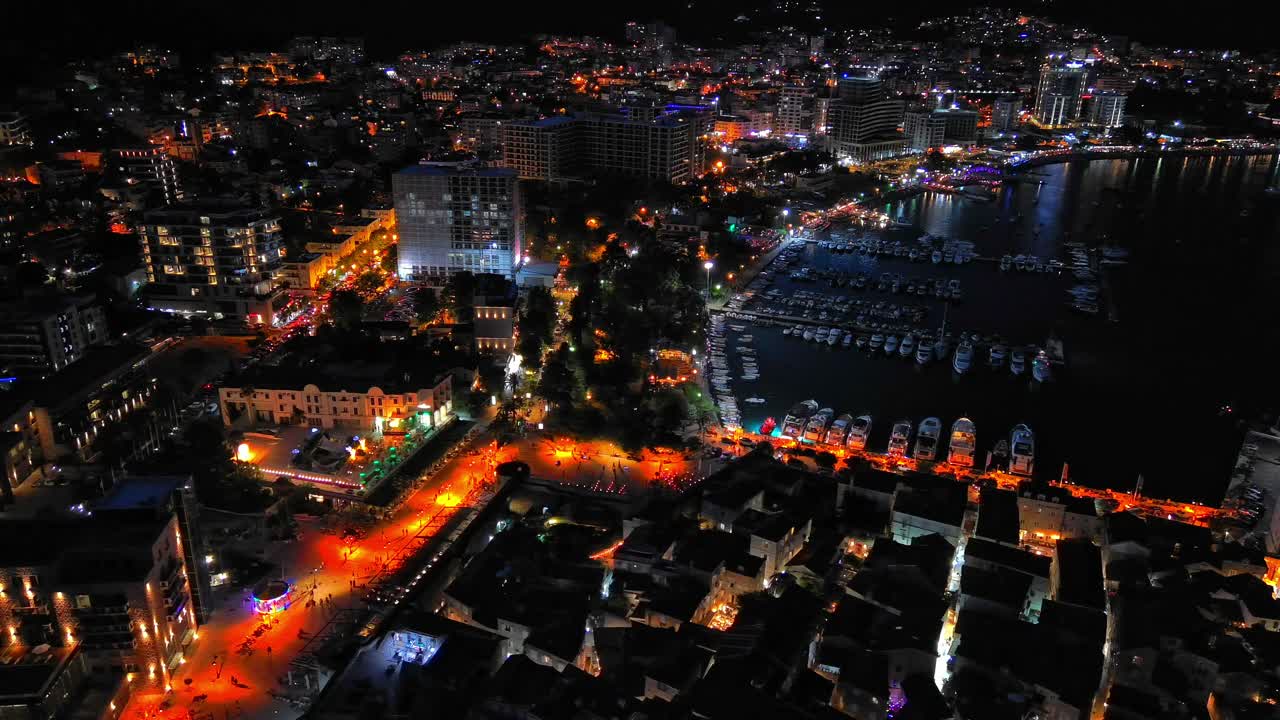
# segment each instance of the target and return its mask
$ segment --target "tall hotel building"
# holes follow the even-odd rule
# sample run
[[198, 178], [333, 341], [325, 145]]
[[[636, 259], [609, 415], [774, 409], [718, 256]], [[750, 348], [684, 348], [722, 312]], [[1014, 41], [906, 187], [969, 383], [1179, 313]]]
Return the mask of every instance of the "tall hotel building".
[[393, 174], [393, 195], [399, 229], [399, 276], [410, 281], [436, 283], [457, 272], [488, 273], [511, 276], [521, 255], [524, 227], [523, 211], [517, 172], [508, 168], [481, 168], [458, 164], [441, 163], [412, 166]]
[[1070, 126], [1080, 120], [1084, 92], [1086, 87], [1085, 67], [1080, 63], [1069, 63], [1062, 66], [1047, 64], [1042, 67], [1040, 75], [1033, 117], [1034, 122], [1042, 128], [1058, 128]]
[[829, 140], [831, 149], [838, 159], [858, 163], [872, 162], [902, 153], [906, 145], [905, 139], [897, 129], [903, 119], [905, 105], [903, 101], [887, 98], [879, 77], [844, 77], [838, 83], [838, 98], [830, 105], [828, 112], [831, 129]]
[[130, 148], [114, 149], [109, 154], [110, 171], [123, 178], [131, 185], [141, 184], [157, 194], [163, 204], [170, 204], [181, 201], [184, 195], [179, 184], [176, 165], [162, 146], [143, 146]]
[[283, 253], [279, 219], [268, 211], [232, 203], [210, 201], [176, 205], [147, 212], [139, 232], [149, 284], [143, 293], [152, 309], [190, 316], [242, 319], [251, 324], [275, 325], [278, 314], [287, 302], [287, 293], [278, 286], [276, 279]]
[[556, 182], [593, 174], [635, 177], [678, 184], [704, 174], [706, 161], [705, 141], [713, 129], [714, 119], [709, 110], [701, 107], [668, 106], [664, 108], [631, 107], [617, 113], [588, 113], [512, 123], [503, 126], [503, 165], [516, 171], [520, 178]]

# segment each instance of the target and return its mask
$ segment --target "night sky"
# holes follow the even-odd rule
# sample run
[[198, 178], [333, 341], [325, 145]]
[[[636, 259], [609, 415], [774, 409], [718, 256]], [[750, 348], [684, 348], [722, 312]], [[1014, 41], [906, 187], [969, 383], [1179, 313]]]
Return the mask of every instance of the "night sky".
[[[643, 3], [551, 2], [434, 3], [426, 2], [335, 3], [298, 0], [226, 0], [206, 6], [168, 0], [122, 0], [114, 2], [70, 3], [51, 2], [17, 3], [6, 11], [9, 28], [0, 47], [1, 73], [21, 72], [29, 61], [51, 62], [67, 55], [92, 55], [149, 40], [190, 53], [203, 54], [211, 49], [277, 47], [294, 34], [364, 35], [372, 58], [389, 58], [402, 49], [427, 47], [458, 39], [499, 41], [520, 39], [536, 32], [583, 33], [619, 38], [625, 20], [663, 19], [678, 28], [682, 39], [711, 41], [778, 24], [767, 22], [734, 25], [733, 17], [754, 7], [770, 7], [776, 3], [650, 0]], [[1084, 23], [1097, 30], [1119, 33], [1152, 43], [1275, 49], [1279, 3], [1240, 1], [1217, 4], [1215, 12], [1177, 12], [1185, 4], [1167, 3], [1170, 13], [1158, 14], [1154, 3], [1083, 1], [1010, 4], [1028, 13]], [[822, 0], [827, 27], [853, 27], [890, 20], [907, 29], [924, 17], [960, 12], [969, 7], [1006, 3], [974, 2], [856, 3]]]

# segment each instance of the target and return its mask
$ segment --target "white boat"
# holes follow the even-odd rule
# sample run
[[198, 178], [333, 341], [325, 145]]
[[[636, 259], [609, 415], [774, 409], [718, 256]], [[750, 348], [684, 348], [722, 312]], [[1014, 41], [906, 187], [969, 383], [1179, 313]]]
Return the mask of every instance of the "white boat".
[[884, 350], [886, 354], [892, 354], [897, 351], [899, 341], [896, 335], [890, 335], [885, 339]]
[[820, 443], [825, 439], [828, 426], [832, 420], [834, 412], [831, 408], [823, 408], [813, 415], [806, 424], [803, 438], [809, 442]]
[[943, 253], [939, 250], [934, 250], [931, 256], [931, 260], [933, 264], [941, 264], [943, 260]]
[[899, 346], [899, 355], [904, 358], [911, 358], [915, 350], [915, 339], [913, 335], [907, 333], [903, 338]]
[[971, 420], [962, 417], [955, 422], [952, 427], [949, 447], [948, 462], [954, 465], [973, 467], [976, 447], [976, 427]]
[[805, 341], [809, 341], [813, 340], [814, 336], [814, 332], [812, 328], [806, 328], [803, 333], [803, 338]]
[[827, 339], [827, 343], [831, 348], [839, 344], [841, 340], [841, 336], [839, 332], [832, 332], [828, 335]]
[[867, 335], [859, 335], [855, 341], [855, 345], [857, 349], [864, 349], [867, 347], [869, 339]]
[[729, 325], [729, 328], [737, 332], [742, 332], [747, 328], [743, 325]]
[[882, 348], [885, 343], [885, 338], [883, 334], [879, 333], [874, 333], [871, 337], [869, 346], [872, 351], [877, 350]]
[[936, 359], [945, 361], [948, 357], [949, 351], [949, 344], [946, 337], [941, 337], [934, 343], [934, 354]]
[[912, 427], [910, 420], [903, 419], [895, 423], [892, 429], [887, 450], [889, 456], [894, 457], [905, 457], [907, 453]]
[[871, 431], [872, 423], [872, 417], [869, 415], [862, 415], [853, 420], [846, 441], [846, 446], [852, 450], [861, 450], [865, 449]]
[[931, 342], [926, 338], [922, 338], [916, 350], [915, 357], [917, 364], [924, 365], [928, 363], [933, 359], [933, 347]]
[[1014, 427], [1011, 434], [1011, 455], [1009, 469], [1011, 473], [1029, 477], [1033, 474], [1035, 449], [1034, 434], [1027, 424], [1019, 424]]
[[989, 355], [989, 365], [993, 368], [997, 369], [1003, 366], [1007, 356], [1007, 349], [1003, 344], [997, 343], [990, 348]]
[[1010, 370], [1015, 376], [1022, 375], [1026, 370], [1026, 355], [1023, 350], [1017, 349], [1012, 352], [1010, 363]]
[[914, 451], [915, 460], [933, 461], [936, 457], [937, 445], [942, 426], [940, 420], [936, 417], [930, 417], [923, 420], [918, 428]]
[[852, 333], [846, 332], [842, 340], [841, 344], [842, 348], [847, 349], [852, 346], [854, 339]]
[[790, 336], [792, 333], [792, 328], [788, 327], [785, 327], [782, 332], [783, 336]]
[[820, 409], [816, 400], [807, 400], [796, 404], [784, 418], [781, 430], [782, 436], [796, 439], [801, 438], [808, 420]]
[[967, 340], [963, 340], [958, 344], [953, 361], [953, 370], [957, 373], [963, 374], [968, 372], [972, 368], [973, 352], [973, 344]]
[[847, 414], [842, 414], [833, 421], [826, 434], [825, 443], [832, 445], [843, 445], [851, 423], [853, 419], [851, 415]]
[[1049, 358], [1045, 352], [1041, 349], [1032, 361], [1032, 374], [1035, 380], [1042, 383], [1050, 380], [1052, 372]]

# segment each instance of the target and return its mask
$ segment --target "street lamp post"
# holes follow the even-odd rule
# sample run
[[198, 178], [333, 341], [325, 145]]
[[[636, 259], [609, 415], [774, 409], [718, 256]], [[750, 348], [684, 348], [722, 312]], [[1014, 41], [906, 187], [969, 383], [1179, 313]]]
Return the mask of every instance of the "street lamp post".
[[710, 259], [703, 264], [704, 269], [706, 272], [706, 296], [708, 303], [710, 300], [710, 274], [711, 270], [714, 266], [714, 264]]

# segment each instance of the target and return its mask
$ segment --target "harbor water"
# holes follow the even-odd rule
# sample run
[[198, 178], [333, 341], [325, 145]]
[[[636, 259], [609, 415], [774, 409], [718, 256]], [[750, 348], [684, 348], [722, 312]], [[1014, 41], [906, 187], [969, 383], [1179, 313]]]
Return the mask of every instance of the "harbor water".
[[[1280, 200], [1263, 190], [1277, 181], [1275, 156], [1075, 161], [1033, 169], [1003, 187], [992, 201], [929, 192], [882, 208], [904, 226], [871, 233], [836, 226], [818, 240], [874, 239], [914, 245], [922, 233], [970, 244], [976, 257], [966, 264], [944, 264], [829, 250], [810, 242], [790, 266], [826, 273], [813, 280], [793, 279], [782, 270], [768, 288], [780, 299], [809, 294], [914, 308], [905, 324], [936, 333], [946, 317], [946, 330], [1018, 346], [1043, 347], [1051, 335], [1061, 340], [1065, 355], [1048, 382], [988, 366], [987, 344], [979, 344], [970, 372], [955, 374], [949, 356], [923, 366], [896, 353], [831, 347], [783, 335], [785, 324], [726, 331], [729, 365], [744, 426], [755, 431], [768, 416], [780, 421], [794, 403], [811, 398], [839, 413], [874, 416], [870, 448], [883, 451], [894, 421], [939, 416], [946, 434], [956, 417], [971, 417], [978, 429], [978, 463], [1018, 423], [1028, 423], [1037, 434], [1036, 476], [1057, 479], [1066, 463], [1073, 482], [1131, 490], [1141, 474], [1147, 494], [1213, 503], [1220, 499], [1241, 433], [1241, 419], [1273, 410], [1279, 396], [1273, 367], [1279, 342], [1270, 319], [1280, 272]], [[1079, 283], [1069, 269], [1053, 272], [1000, 271], [997, 260], [1007, 254], [1069, 261], [1067, 243], [1123, 248], [1101, 270], [1097, 315], [1073, 310], [1068, 290]], [[874, 282], [886, 272], [912, 283], [956, 280], [963, 292], [958, 302], [875, 291]], [[743, 381], [739, 344], [754, 347], [759, 379]], [[825, 278], [862, 273], [873, 280], [869, 288], [835, 287]]]

